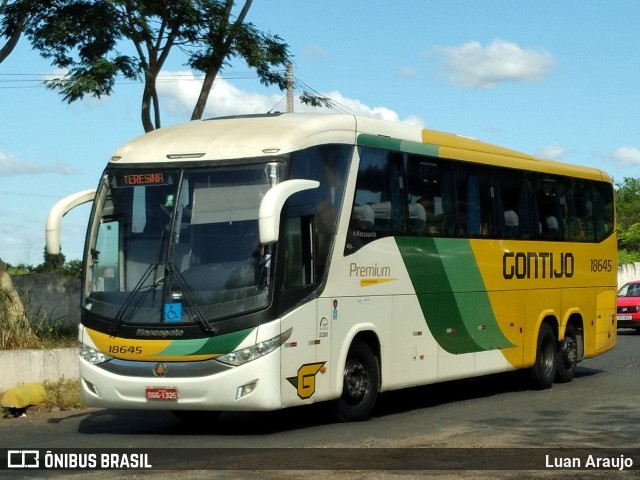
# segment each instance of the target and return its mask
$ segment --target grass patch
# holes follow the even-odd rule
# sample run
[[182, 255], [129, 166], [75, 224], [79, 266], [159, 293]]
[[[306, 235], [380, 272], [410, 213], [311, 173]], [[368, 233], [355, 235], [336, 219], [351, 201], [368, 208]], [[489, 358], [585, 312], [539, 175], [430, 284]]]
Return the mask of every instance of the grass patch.
[[35, 308], [30, 296], [25, 300], [23, 313], [15, 313], [11, 316], [12, 300], [10, 293], [0, 288], [0, 318], [5, 318], [9, 321], [0, 322], [0, 350], [37, 349], [47, 349], [73, 347], [77, 344], [77, 330], [66, 327], [63, 321], [65, 317], [57, 318], [52, 318], [40, 307]]
[[71, 380], [63, 378], [54, 382], [44, 382], [45, 392], [46, 393], [45, 400], [40, 406], [47, 410], [59, 409], [62, 410], [72, 410], [84, 408], [80, 392], [80, 379], [75, 379]]
[[41, 344], [40, 340], [33, 330], [31, 326], [29, 318], [26, 313], [22, 313], [19, 309], [15, 308], [14, 302], [10, 293], [4, 289], [0, 289], [0, 315], [5, 319], [0, 324], [0, 350], [40, 348]]

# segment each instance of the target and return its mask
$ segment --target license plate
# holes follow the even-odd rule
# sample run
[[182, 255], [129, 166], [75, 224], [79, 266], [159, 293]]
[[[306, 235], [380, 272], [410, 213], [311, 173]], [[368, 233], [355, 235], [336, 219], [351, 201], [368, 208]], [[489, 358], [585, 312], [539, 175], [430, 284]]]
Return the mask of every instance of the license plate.
[[173, 401], [178, 400], [179, 396], [178, 388], [174, 387], [147, 387], [145, 390], [145, 395], [147, 400], [158, 401]]
[[617, 314], [617, 319], [620, 320], [631, 320], [632, 318], [632, 316], [627, 314], [619, 314], [618, 316]]

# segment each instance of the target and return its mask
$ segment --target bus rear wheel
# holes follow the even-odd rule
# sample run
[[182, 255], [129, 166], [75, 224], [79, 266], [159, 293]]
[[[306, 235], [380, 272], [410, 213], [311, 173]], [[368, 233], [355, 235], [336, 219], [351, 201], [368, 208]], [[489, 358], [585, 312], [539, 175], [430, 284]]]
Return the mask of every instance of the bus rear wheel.
[[555, 380], [557, 364], [557, 345], [555, 335], [551, 326], [547, 323], [542, 323], [538, 334], [535, 363], [531, 369], [531, 380], [533, 388], [541, 390], [550, 388]]
[[555, 380], [560, 383], [568, 383], [573, 379], [577, 362], [578, 354], [578, 350], [577, 337], [575, 328], [572, 324], [568, 324], [565, 331], [565, 335], [563, 340], [560, 344], [560, 347], [557, 356], [556, 376]]
[[345, 365], [342, 396], [336, 401], [336, 414], [339, 419], [346, 422], [353, 421], [360, 421], [368, 419], [375, 405], [379, 388], [380, 370], [378, 360], [367, 343], [356, 341], [350, 347]]

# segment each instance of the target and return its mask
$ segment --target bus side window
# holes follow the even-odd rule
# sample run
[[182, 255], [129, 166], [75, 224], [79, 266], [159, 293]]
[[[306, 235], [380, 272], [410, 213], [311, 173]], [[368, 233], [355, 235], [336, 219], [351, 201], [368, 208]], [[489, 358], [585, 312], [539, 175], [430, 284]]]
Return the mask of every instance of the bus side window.
[[408, 230], [411, 235], [436, 236], [448, 235], [452, 229], [451, 214], [447, 215], [450, 195], [446, 185], [446, 176], [443, 170], [443, 165], [438, 159], [427, 157], [408, 155], [405, 169], [407, 178], [409, 226]]
[[405, 227], [405, 206], [401, 200], [403, 179], [401, 175], [401, 168], [402, 154], [385, 150], [365, 147], [361, 149], [355, 196], [350, 219], [349, 232], [345, 246], [344, 255], [350, 255], [366, 244], [378, 238], [391, 235], [404, 233]]
[[545, 175], [540, 177], [537, 182], [536, 189], [536, 203], [538, 219], [538, 234], [542, 239], [549, 240], [563, 240], [565, 233], [565, 214], [566, 201], [564, 190], [564, 183], [561, 177], [554, 177]]
[[513, 170], [501, 169], [496, 172], [496, 201], [498, 217], [499, 236], [505, 238], [530, 239], [534, 237], [534, 232], [538, 230], [537, 225], [534, 229], [533, 224], [537, 222], [533, 213], [533, 204], [531, 200], [532, 188], [529, 180], [524, 172]]
[[313, 261], [313, 283], [317, 283], [323, 276], [330, 253], [340, 212], [347, 176], [353, 151], [353, 147], [349, 145], [339, 145], [335, 144], [308, 148], [292, 155], [290, 177], [295, 178], [314, 180], [320, 181], [320, 187], [297, 193], [288, 201], [288, 206], [298, 208], [304, 205], [304, 213], [288, 213], [291, 218], [300, 215], [313, 215], [313, 239], [315, 251]]
[[494, 213], [494, 190], [491, 177], [487, 169], [481, 169], [459, 163], [454, 165], [454, 183], [456, 204], [455, 208], [457, 221], [457, 236], [465, 237], [494, 236], [496, 232]]
[[596, 240], [601, 241], [613, 232], [614, 222], [614, 207], [613, 192], [612, 187], [608, 184], [603, 183], [599, 184], [594, 184], [594, 203], [595, 225]]
[[567, 193], [568, 229], [568, 239], [574, 241], [595, 241], [595, 229], [593, 217], [593, 207], [592, 190], [589, 184], [580, 180], [572, 180]]
[[314, 262], [313, 224], [312, 222], [313, 216], [296, 216], [287, 218], [285, 226], [285, 239], [286, 243], [285, 252], [283, 274], [283, 289], [298, 289], [313, 284], [315, 279]]

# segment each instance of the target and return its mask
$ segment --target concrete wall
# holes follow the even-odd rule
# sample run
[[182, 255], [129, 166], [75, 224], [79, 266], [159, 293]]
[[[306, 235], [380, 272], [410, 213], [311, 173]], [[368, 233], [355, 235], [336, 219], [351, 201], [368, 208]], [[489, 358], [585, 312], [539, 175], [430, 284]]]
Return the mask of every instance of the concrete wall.
[[[72, 279], [55, 274], [30, 274], [11, 276], [14, 286], [31, 318], [37, 318], [41, 315], [49, 321], [60, 321], [68, 330], [76, 330], [80, 320], [80, 280]], [[79, 377], [77, 347], [51, 350], [0, 350], [0, 392], [16, 386], [33, 382], [56, 381], [63, 377], [67, 379], [75, 379]]]
[[621, 287], [625, 283], [635, 280], [640, 280], [640, 262], [635, 262], [637, 263], [620, 265], [618, 269], [618, 286]]
[[16, 275], [11, 277], [15, 288], [31, 318], [38, 318], [38, 315], [45, 315], [50, 322], [61, 321], [66, 328], [75, 329], [80, 323], [80, 280], [68, 278], [55, 274], [30, 274], [28, 275]]
[[0, 351], [0, 393], [18, 385], [34, 382], [56, 381], [63, 377], [67, 379], [77, 379], [79, 375], [78, 348], [66, 348], [51, 350], [18, 350]]

